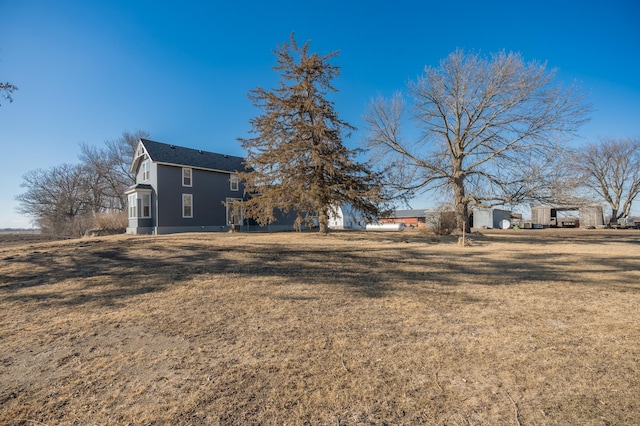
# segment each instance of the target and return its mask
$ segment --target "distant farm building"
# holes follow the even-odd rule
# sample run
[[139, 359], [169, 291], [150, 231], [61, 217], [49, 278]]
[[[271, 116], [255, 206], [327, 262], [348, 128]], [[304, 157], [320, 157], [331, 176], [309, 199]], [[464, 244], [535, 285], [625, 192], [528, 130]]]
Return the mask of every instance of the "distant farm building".
[[531, 223], [534, 228], [558, 227], [585, 228], [592, 228], [604, 226], [605, 225], [602, 206], [537, 206], [531, 205]]
[[394, 210], [389, 216], [378, 218], [378, 223], [383, 224], [402, 224], [407, 227], [415, 227], [422, 228], [426, 226], [427, 218], [428, 215], [433, 214], [433, 211], [425, 209], [410, 209], [406, 210]]
[[512, 211], [490, 208], [485, 208], [475, 207], [472, 211], [472, 227], [480, 229], [500, 229], [505, 228], [505, 223], [507, 228], [509, 228], [513, 222]]
[[400, 224], [406, 227], [413, 228], [441, 229], [444, 227], [454, 229], [456, 220], [454, 211], [447, 211], [436, 209], [409, 209], [407, 210], [395, 210], [389, 215], [378, 219], [378, 224]]
[[366, 225], [366, 220], [362, 213], [349, 204], [335, 207], [335, 211], [330, 212], [328, 226], [332, 229], [364, 229]]

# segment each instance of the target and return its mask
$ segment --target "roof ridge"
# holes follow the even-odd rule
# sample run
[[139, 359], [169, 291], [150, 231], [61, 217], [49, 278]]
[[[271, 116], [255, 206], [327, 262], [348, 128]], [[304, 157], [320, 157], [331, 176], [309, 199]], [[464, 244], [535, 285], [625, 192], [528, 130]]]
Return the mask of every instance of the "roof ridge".
[[247, 158], [233, 155], [219, 153], [155, 141], [148, 139], [141, 138], [140, 143], [144, 146], [147, 153], [153, 162], [171, 165], [229, 172], [236, 172], [246, 170], [244, 163]]
[[169, 144], [165, 142], [161, 142], [145, 138], [141, 138], [140, 141], [144, 144], [145, 142], [149, 142], [169, 147], [173, 149], [181, 149], [198, 152], [198, 153], [203, 154], [205, 153], [227, 157], [240, 158], [244, 160], [244, 157], [235, 155], [227, 154], [216, 152], [189, 147], [173, 144]]

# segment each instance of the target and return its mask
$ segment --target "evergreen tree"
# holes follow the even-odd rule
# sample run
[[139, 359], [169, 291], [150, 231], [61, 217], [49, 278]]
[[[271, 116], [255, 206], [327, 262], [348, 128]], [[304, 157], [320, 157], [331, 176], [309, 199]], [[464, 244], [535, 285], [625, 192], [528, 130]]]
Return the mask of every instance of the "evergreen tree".
[[263, 225], [276, 221], [276, 212], [296, 214], [296, 229], [310, 222], [313, 216], [317, 217], [320, 233], [327, 233], [329, 213], [339, 205], [349, 203], [369, 217], [378, 215], [382, 199], [378, 176], [370, 170], [366, 164], [358, 163], [355, 158], [360, 150], [349, 150], [342, 143], [343, 133], [355, 129], [337, 116], [333, 103], [325, 98], [331, 92], [337, 92], [330, 82], [339, 75], [339, 67], [330, 64], [329, 60], [337, 56], [337, 51], [324, 56], [309, 53], [309, 42], [298, 47], [292, 33], [289, 43], [285, 43], [276, 50], [277, 64], [273, 69], [281, 74], [280, 86], [268, 92], [259, 86], [248, 94], [253, 103], [263, 114], [250, 120], [255, 138], [239, 139], [242, 145], [248, 152], [246, 164], [249, 170], [241, 174], [248, 200], [244, 204], [245, 216], [253, 218]]

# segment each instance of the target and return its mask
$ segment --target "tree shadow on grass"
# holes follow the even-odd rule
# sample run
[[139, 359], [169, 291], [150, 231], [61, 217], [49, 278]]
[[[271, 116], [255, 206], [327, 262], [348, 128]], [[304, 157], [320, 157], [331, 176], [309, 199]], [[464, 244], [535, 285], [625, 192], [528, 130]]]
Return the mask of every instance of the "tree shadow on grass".
[[545, 229], [496, 230], [483, 230], [474, 234], [477, 239], [517, 244], [546, 245], [551, 246], [564, 243], [583, 245], [597, 244], [601, 245], [622, 243], [625, 244], [640, 245], [640, 231], [636, 230], [595, 230], [564, 228], [547, 228]]
[[[44, 304], [75, 305], [92, 303], [104, 306], [116, 306], [135, 296], [162, 291], [168, 287], [194, 279], [207, 279], [214, 277], [231, 282], [259, 278], [274, 278], [279, 285], [301, 284], [333, 286], [366, 298], [380, 298], [401, 287], [407, 291], [474, 284], [495, 286], [527, 284], [545, 282], [616, 286], [622, 291], [640, 291], [634, 271], [639, 271], [640, 261], [636, 255], [612, 258], [587, 255], [550, 256], [543, 253], [496, 257], [488, 250], [460, 251], [458, 255], [442, 254], [435, 250], [425, 250], [419, 240], [405, 241], [413, 244], [402, 245], [393, 239], [389, 245], [379, 244], [366, 248], [349, 246], [348, 242], [340, 246], [324, 247], [320, 244], [302, 247], [284, 244], [236, 243], [227, 246], [207, 244], [207, 240], [184, 243], [180, 241], [163, 242], [152, 239], [133, 239], [125, 241], [105, 239], [89, 241], [81, 240], [76, 244], [52, 245], [18, 255], [0, 262], [0, 299], [7, 301], [38, 301]], [[584, 282], [584, 276], [590, 273], [606, 278]]]
[[[80, 243], [70, 248], [62, 247], [53, 247], [34, 251], [25, 255], [14, 257], [5, 263], [22, 265], [17, 272], [6, 272], [0, 265], [0, 296], [6, 300], [39, 300], [44, 302], [71, 305], [92, 302], [104, 305], [114, 305], [119, 300], [143, 294], [160, 291], [170, 285], [189, 279], [195, 275], [203, 272], [203, 268], [193, 268], [194, 263], [206, 261], [208, 270], [214, 270], [219, 266], [215, 253], [205, 252], [178, 256], [168, 257], [166, 252], [159, 258], [150, 253], [138, 254], [139, 245], [121, 247], [107, 242], [91, 245]], [[71, 289], [64, 291], [56, 291], [61, 283], [68, 283], [72, 282]], [[173, 250], [168, 246], [168, 253]], [[158, 253], [163, 251], [156, 247]]]

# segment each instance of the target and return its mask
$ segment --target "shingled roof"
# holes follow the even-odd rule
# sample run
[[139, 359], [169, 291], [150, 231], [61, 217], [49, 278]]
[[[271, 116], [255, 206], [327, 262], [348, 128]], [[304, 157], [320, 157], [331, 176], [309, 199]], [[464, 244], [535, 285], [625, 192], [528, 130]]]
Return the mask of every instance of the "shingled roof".
[[151, 160], [156, 163], [220, 171], [233, 172], [242, 171], [246, 169], [243, 163], [244, 158], [240, 157], [216, 153], [167, 144], [146, 139], [140, 140]]

